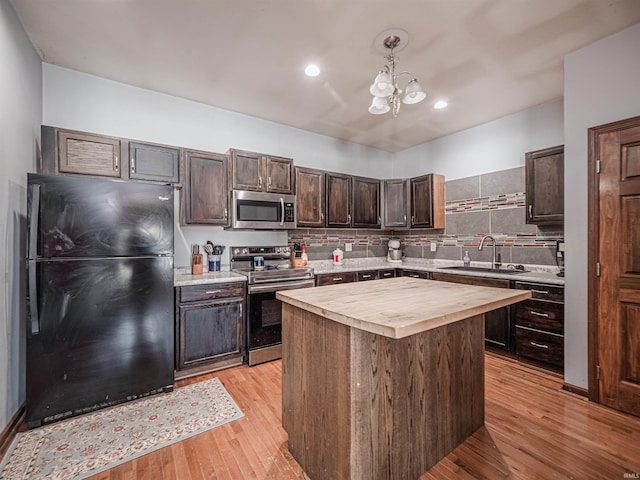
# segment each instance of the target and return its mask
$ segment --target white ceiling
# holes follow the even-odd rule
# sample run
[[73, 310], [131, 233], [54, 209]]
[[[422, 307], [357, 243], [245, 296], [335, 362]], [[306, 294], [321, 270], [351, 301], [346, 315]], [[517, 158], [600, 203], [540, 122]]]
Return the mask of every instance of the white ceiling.
[[[397, 151], [543, 103], [563, 97], [563, 55], [640, 21], [640, 0], [148, 0], [11, 0], [30, 38], [44, 62], [211, 105], [392, 152]], [[399, 117], [370, 115], [367, 111], [372, 98], [367, 90], [385, 60], [373, 41], [382, 31], [398, 27], [409, 33], [409, 43], [399, 54], [399, 70], [410, 70], [428, 93], [426, 101], [415, 105], [402, 105]], [[319, 77], [309, 78], [302, 73], [307, 62], [315, 62], [323, 69]], [[437, 111], [431, 107], [438, 98], [449, 101], [448, 109]]]

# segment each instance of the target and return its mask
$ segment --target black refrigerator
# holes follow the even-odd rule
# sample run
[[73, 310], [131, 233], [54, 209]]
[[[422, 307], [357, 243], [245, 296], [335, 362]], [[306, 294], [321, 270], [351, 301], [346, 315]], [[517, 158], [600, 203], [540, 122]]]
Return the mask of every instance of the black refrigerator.
[[26, 412], [28, 427], [32, 427], [173, 388], [174, 372], [173, 281], [173, 191], [172, 186], [83, 178], [29, 174], [27, 206], [27, 317]]

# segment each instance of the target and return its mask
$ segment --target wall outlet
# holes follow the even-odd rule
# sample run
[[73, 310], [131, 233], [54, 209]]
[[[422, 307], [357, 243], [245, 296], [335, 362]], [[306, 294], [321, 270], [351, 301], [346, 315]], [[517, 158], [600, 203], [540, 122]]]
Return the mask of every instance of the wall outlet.
[[352, 243], [345, 243], [345, 251], [347, 252], [351, 252], [352, 250]]
[[435, 242], [430, 242], [430, 251], [432, 252], [436, 252], [437, 243]]

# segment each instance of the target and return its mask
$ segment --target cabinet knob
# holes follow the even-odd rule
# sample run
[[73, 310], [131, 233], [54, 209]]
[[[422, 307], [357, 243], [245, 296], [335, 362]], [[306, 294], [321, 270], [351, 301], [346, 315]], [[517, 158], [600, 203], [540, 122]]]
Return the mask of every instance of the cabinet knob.
[[135, 163], [135, 159], [133, 156], [130, 161], [131, 169], [131, 173], [135, 173], [136, 171]]
[[351, 216], [350, 212], [347, 216], [347, 223], [350, 224], [351, 224]]
[[529, 217], [531, 218], [533, 217], [532, 212], [532, 205], [530, 204], [528, 205], [528, 209]]
[[415, 220], [413, 214], [411, 217], [411, 225], [414, 225], [415, 221], [413, 220]]
[[271, 176], [269, 176], [268, 179], [268, 184], [269, 188], [271, 186], [272, 182]]
[[117, 154], [115, 156], [115, 163], [114, 168], [115, 166], [115, 171], [118, 171], [119, 169], [119, 158]]
[[228, 211], [228, 210], [225, 206], [224, 213], [224, 219], [227, 219]]
[[261, 189], [262, 185], [262, 176], [259, 176], [259, 186]]

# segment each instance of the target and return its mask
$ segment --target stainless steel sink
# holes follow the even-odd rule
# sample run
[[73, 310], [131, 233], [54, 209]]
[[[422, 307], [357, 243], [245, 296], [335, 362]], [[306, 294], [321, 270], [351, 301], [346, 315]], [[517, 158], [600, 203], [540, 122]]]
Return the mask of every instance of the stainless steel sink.
[[504, 274], [518, 274], [530, 272], [528, 270], [510, 269], [494, 269], [486, 267], [460, 266], [453, 266], [451, 267], [444, 267], [443, 270], [453, 270], [473, 272], [495, 273]]

